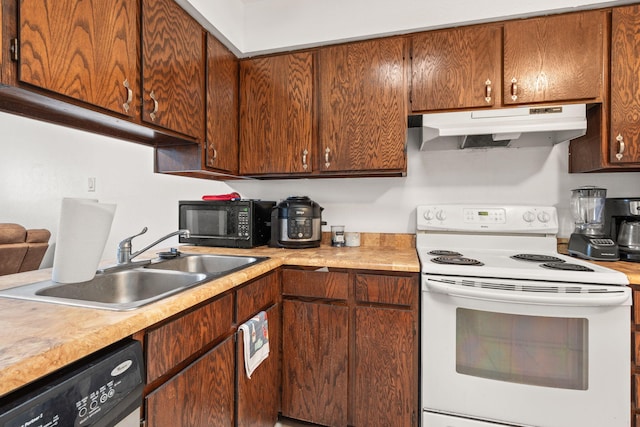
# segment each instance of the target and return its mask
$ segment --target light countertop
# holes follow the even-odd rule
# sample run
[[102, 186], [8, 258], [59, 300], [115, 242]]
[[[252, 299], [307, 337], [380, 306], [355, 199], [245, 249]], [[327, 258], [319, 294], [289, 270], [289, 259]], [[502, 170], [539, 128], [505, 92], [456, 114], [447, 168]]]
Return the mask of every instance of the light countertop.
[[[74, 307], [65, 305], [0, 298], [0, 396], [118, 341], [272, 270], [282, 265], [292, 265], [408, 272], [420, 272], [419, 262], [414, 248], [402, 241], [386, 241], [384, 238], [375, 245], [352, 248], [336, 248], [322, 244], [320, 248], [304, 249], [284, 249], [261, 247], [248, 250], [237, 249], [179, 246], [183, 253], [206, 253], [269, 257], [270, 259], [226, 276], [206, 283], [135, 310], [122, 312]], [[51, 269], [39, 270], [0, 277], [0, 289], [51, 279]], [[153, 257], [158, 250], [151, 250], [148, 257]]]

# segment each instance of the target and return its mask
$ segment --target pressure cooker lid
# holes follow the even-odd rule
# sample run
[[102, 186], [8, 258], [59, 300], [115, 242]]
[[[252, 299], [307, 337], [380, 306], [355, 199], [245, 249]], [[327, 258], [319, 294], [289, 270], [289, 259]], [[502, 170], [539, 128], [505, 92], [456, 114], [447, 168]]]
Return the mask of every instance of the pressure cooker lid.
[[317, 203], [312, 200], [307, 196], [291, 196], [280, 202], [276, 207], [279, 211], [279, 217], [283, 218], [287, 217], [304, 216], [317, 218], [321, 218], [321, 211], [324, 209]]

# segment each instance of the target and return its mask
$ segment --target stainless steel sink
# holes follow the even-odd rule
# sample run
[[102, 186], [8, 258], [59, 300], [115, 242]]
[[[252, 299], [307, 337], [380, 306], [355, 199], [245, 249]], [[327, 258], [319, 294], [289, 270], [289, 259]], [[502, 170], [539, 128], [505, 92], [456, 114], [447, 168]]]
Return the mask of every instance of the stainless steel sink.
[[202, 283], [209, 277], [204, 273], [189, 273], [165, 270], [156, 270], [136, 268], [116, 272], [96, 275], [92, 280], [85, 282], [63, 284], [51, 281], [45, 281], [16, 287], [0, 291], [0, 296], [27, 300], [49, 302], [84, 307], [124, 311], [134, 309], [174, 294]]
[[86, 282], [63, 284], [51, 281], [37, 282], [0, 291], [0, 297], [46, 302], [91, 308], [125, 311], [134, 309], [201, 284], [205, 282], [239, 270], [266, 259], [253, 257], [212, 255], [181, 255], [173, 259], [165, 260], [155, 260], [144, 267], [127, 268], [123, 267], [97, 274], [92, 280]]
[[157, 260], [145, 266], [145, 268], [156, 269], [182, 271], [180, 272], [203, 273], [216, 276], [224, 274], [228, 274], [264, 260], [264, 258], [244, 256], [195, 254], [187, 255], [182, 254], [173, 259], [163, 260]]

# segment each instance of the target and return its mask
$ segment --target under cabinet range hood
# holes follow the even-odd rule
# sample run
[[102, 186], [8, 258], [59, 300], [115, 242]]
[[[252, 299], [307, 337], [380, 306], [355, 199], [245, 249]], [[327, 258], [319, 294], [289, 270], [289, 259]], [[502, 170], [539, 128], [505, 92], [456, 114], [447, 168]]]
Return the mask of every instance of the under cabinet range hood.
[[422, 139], [421, 150], [425, 150], [433, 143], [440, 141], [455, 141], [458, 148], [473, 148], [504, 147], [509, 145], [512, 140], [516, 140], [527, 134], [535, 134], [537, 140], [547, 141], [553, 144], [573, 139], [585, 135], [587, 125], [585, 104], [573, 104], [571, 105], [545, 106], [533, 106], [486, 110], [426, 114], [422, 116]]

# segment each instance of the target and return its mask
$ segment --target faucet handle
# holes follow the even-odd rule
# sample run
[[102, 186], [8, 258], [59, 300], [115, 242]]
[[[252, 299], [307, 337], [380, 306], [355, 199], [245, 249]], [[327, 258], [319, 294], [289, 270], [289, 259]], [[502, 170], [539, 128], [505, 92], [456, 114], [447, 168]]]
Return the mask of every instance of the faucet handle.
[[118, 245], [117, 252], [117, 256], [118, 264], [129, 263], [131, 256], [132, 242], [131, 244], [132, 239], [141, 235], [147, 232], [148, 228], [145, 226], [140, 233], [134, 235], [126, 238], [121, 241]]
[[132, 239], [141, 235], [147, 232], [148, 230], [149, 229], [145, 226], [141, 231], [140, 233], [133, 235], [124, 239], [120, 242], [120, 245], [127, 244], [125, 243], [131, 244]]

